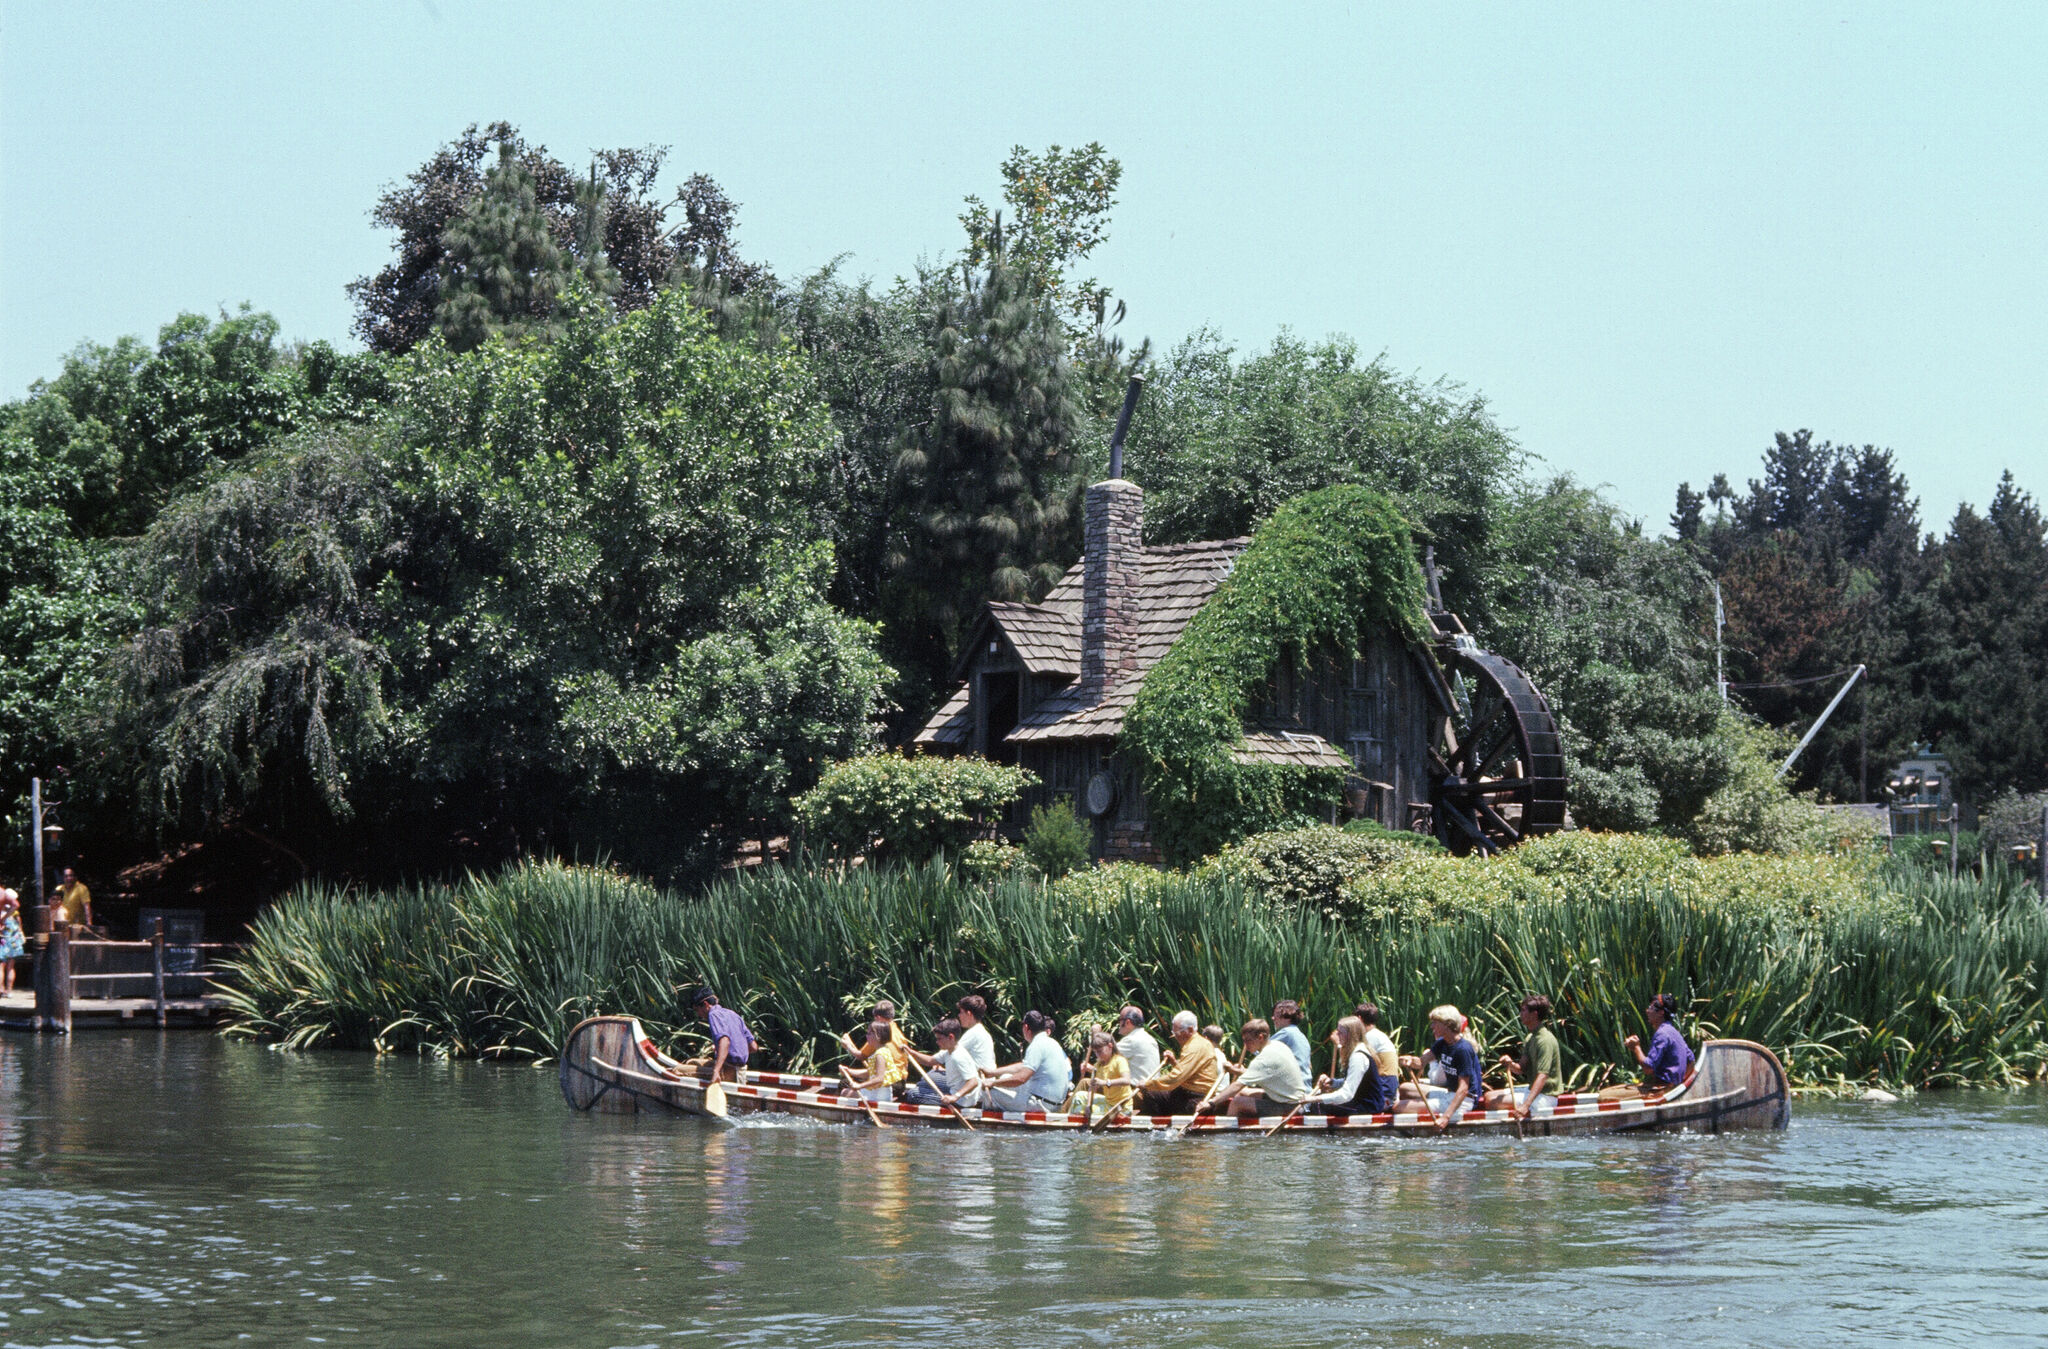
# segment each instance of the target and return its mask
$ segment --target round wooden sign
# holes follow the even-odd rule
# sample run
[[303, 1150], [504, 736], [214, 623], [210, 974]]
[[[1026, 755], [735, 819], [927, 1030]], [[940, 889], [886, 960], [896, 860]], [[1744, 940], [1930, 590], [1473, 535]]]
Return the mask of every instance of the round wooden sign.
[[1116, 804], [1117, 790], [1115, 777], [1107, 771], [1099, 771], [1090, 778], [1083, 792], [1083, 804], [1087, 815], [1098, 818], [1107, 816]]

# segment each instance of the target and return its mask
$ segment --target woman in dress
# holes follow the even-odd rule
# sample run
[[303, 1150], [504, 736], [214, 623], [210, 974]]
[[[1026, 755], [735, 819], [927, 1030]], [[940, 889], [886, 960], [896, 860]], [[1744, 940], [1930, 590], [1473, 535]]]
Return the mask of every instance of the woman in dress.
[[0, 994], [12, 992], [15, 978], [15, 961], [25, 956], [25, 938], [20, 919], [19, 893], [11, 889], [0, 888]]

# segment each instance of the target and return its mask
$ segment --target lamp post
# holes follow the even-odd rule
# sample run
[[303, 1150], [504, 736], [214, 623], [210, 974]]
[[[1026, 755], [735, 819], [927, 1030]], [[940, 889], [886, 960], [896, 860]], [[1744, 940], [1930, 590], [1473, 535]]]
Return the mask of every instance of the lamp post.
[[32, 778], [32, 846], [34, 870], [34, 903], [31, 913], [31, 930], [33, 934], [46, 934], [49, 929], [44, 853], [42, 784], [40, 778]]

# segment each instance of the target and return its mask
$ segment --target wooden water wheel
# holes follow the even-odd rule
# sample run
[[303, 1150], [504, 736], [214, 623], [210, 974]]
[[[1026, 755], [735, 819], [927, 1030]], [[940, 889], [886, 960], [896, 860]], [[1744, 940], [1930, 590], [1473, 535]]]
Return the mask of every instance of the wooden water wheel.
[[1520, 667], [1461, 638], [1440, 651], [1441, 664], [1450, 686], [1450, 710], [1435, 723], [1430, 756], [1432, 821], [1435, 833], [1454, 854], [1495, 853], [1516, 843], [1563, 828], [1566, 812], [1565, 775], [1561, 738], [1548, 702]]

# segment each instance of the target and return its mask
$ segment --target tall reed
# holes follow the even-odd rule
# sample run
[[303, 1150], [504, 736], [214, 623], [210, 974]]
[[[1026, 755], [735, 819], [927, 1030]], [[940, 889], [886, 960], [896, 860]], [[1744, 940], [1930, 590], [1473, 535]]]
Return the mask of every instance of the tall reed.
[[1302, 1002], [1312, 1027], [1324, 1030], [1362, 998], [1378, 1001], [1409, 1046], [1420, 1040], [1428, 1007], [1458, 1001], [1490, 1043], [1519, 1039], [1513, 1006], [1528, 991], [1551, 995], [1580, 1081], [1599, 1063], [1628, 1063], [1622, 1044], [1652, 994], [1668, 990], [1687, 1008], [1686, 1031], [1758, 1039], [1782, 1053], [1796, 1081], [1817, 1085], [1867, 1081], [1923, 1086], [2014, 1083], [2048, 1072], [2048, 912], [2008, 875], [1959, 880], [1908, 868], [1873, 878], [1869, 896], [1815, 913], [1614, 883], [1422, 921], [1339, 921], [1304, 907], [1276, 907], [1214, 873], [1091, 889], [1084, 898], [1018, 878], [965, 884], [943, 862], [916, 869], [782, 868], [722, 882], [698, 897], [678, 897], [604, 870], [535, 862], [454, 884], [363, 894], [310, 885], [265, 910], [226, 985], [236, 1032], [288, 1042], [493, 1056], [551, 1056], [583, 1015], [631, 1012], [672, 1049], [697, 1043], [683, 990], [704, 981], [747, 1015], [775, 1059], [799, 1069], [831, 1061], [834, 1036], [867, 1001], [888, 995], [920, 1030], [966, 991], [989, 997], [1003, 1038], [1032, 1006], [1059, 1016], [1068, 1038], [1129, 1000], [1163, 1015], [1183, 1006], [1229, 1027], [1289, 996]]

